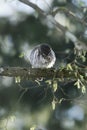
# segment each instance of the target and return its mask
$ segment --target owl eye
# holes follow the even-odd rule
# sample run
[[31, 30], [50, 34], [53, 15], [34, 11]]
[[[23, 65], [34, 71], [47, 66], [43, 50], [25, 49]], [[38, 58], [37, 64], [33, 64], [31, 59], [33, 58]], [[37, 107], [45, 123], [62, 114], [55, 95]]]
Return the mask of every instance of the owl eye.
[[42, 53], [42, 56], [45, 57], [46, 57], [46, 54]]

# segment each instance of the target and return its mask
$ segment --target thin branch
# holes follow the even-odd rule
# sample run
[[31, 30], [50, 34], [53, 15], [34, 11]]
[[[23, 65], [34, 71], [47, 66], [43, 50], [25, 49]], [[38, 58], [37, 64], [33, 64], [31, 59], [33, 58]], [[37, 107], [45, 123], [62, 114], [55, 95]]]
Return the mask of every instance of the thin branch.
[[48, 14], [45, 12], [35, 4], [27, 0], [18, 0], [21, 2], [31, 7], [36, 10], [39, 14], [51, 21], [55, 26], [55, 28], [59, 30], [60, 29], [62, 31], [63, 35], [64, 35], [74, 43], [76, 49], [81, 50], [87, 50], [87, 48], [86, 43], [83, 42], [78, 39], [74, 34], [70, 32], [63, 26], [56, 21], [52, 15]]
[[31, 7], [37, 11], [38, 13], [39, 11], [39, 14], [43, 15], [43, 17], [45, 12], [41, 9], [35, 4], [27, 0], [18, 0], [21, 2]]
[[53, 22], [55, 26], [56, 24], [56, 28], [57, 27], [64, 32], [65, 32], [66, 28], [64, 27], [60, 24], [56, 22], [52, 16], [53, 15], [50, 15], [45, 12], [35, 4], [27, 0], [18, 0], [21, 2], [33, 8], [34, 9], [40, 14], [44, 17], [48, 19], [51, 18], [52, 22], [52, 24]]
[[65, 8], [61, 8], [61, 7], [57, 9], [53, 12], [52, 13], [53, 17], [54, 16], [59, 12], [62, 12], [69, 16], [73, 18], [80, 23], [86, 26], [87, 24], [87, 22], [83, 20], [83, 17], [82, 19], [76, 16], [75, 13], [74, 13], [70, 10]]

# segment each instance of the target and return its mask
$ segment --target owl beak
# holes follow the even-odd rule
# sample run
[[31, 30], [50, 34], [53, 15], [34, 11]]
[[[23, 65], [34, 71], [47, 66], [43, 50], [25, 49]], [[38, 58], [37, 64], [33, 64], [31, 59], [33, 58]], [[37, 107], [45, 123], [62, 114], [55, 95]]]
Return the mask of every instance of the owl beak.
[[48, 61], [51, 61], [51, 57], [49, 55], [47, 58]]

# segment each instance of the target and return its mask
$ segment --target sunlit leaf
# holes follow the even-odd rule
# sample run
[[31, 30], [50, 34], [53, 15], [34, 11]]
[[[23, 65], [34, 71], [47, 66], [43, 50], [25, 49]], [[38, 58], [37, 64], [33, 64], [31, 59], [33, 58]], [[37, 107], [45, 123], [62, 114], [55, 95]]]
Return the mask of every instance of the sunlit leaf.
[[82, 55], [81, 54], [81, 58], [84, 63], [86, 61], [86, 57]]
[[82, 88], [82, 92], [83, 94], [86, 93], [86, 88], [83, 84]]
[[23, 58], [25, 54], [22, 52], [19, 56], [19, 58]]
[[11, 121], [14, 122], [16, 118], [15, 116], [10, 116]]
[[50, 80], [46, 80], [45, 82], [50, 85], [52, 84], [52, 81]]
[[69, 70], [73, 71], [73, 69], [71, 65], [72, 64], [67, 64], [67, 70]]
[[79, 75], [79, 76], [83, 82], [84, 78], [83, 75]]
[[41, 85], [39, 79], [36, 79], [35, 82], [40, 86]]
[[76, 86], [77, 86], [78, 89], [82, 88], [81, 87], [79, 78], [74, 84]]
[[20, 83], [21, 79], [20, 76], [16, 76], [18, 77], [15, 77], [15, 83]]
[[36, 126], [37, 125], [35, 125], [31, 127], [30, 130], [35, 130]]
[[61, 103], [64, 99], [65, 98], [61, 98], [58, 103]]
[[53, 88], [54, 92], [57, 90], [58, 86], [58, 84], [56, 80], [54, 80], [53, 83]]
[[54, 100], [52, 102], [52, 109], [55, 110], [56, 104]]

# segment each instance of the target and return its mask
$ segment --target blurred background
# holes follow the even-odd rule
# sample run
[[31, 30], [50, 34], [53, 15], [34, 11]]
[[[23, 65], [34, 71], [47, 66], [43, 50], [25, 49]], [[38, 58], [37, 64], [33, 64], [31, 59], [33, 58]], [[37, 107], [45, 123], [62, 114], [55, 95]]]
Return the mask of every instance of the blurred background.
[[[80, 89], [74, 86], [75, 81], [69, 82], [65, 82], [59, 83], [59, 87], [55, 94], [56, 98], [60, 101], [61, 99], [61, 103], [57, 104], [54, 111], [52, 107], [53, 95], [51, 88], [47, 86], [46, 82], [42, 82], [40, 86], [34, 81], [22, 81], [19, 83], [15, 83], [15, 78], [5, 77], [0, 77], [0, 130], [27, 130], [31, 129], [32, 130], [35, 128], [35, 130], [87, 130], [87, 94], [82, 94]], [[65, 67], [67, 63], [71, 63], [75, 57], [73, 51], [74, 53], [74, 44], [70, 40], [65, 37], [61, 31], [56, 30], [50, 18], [49, 20], [48, 20], [39, 15], [37, 12], [30, 7], [22, 3], [17, 0], [2, 0], [0, 3], [0, 66], [7, 66], [12, 67], [17, 66], [24, 67], [28, 67], [30, 66], [29, 62], [28, 57], [30, 51], [35, 45], [43, 43], [47, 43], [51, 45], [56, 54], [57, 59], [56, 63], [54, 67], [58, 69], [61, 66]], [[86, 11], [87, 4], [87, 0], [31, 0], [47, 13], [53, 13], [54, 19], [64, 26], [71, 32], [86, 43], [87, 41], [87, 25], [85, 22], [87, 19], [87, 9]], [[70, 11], [72, 11], [76, 18], [69, 14]]]

